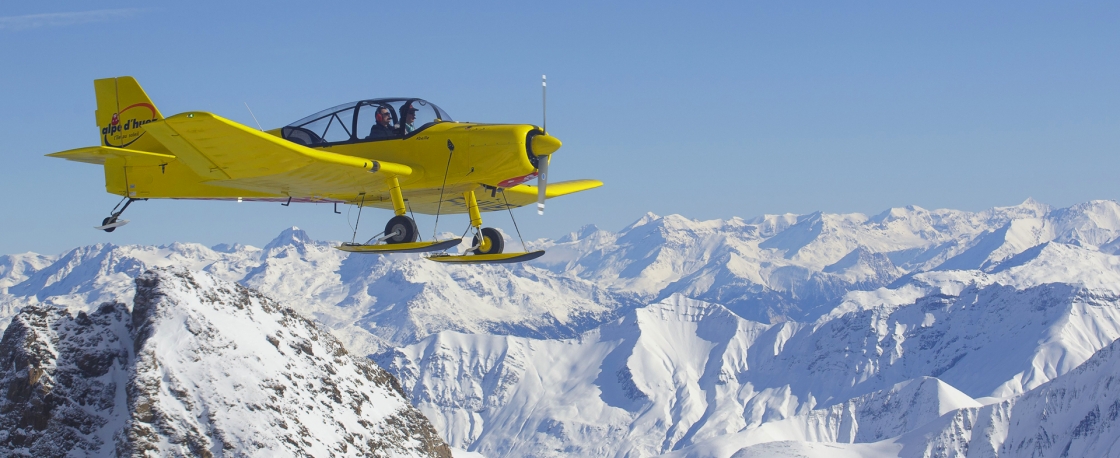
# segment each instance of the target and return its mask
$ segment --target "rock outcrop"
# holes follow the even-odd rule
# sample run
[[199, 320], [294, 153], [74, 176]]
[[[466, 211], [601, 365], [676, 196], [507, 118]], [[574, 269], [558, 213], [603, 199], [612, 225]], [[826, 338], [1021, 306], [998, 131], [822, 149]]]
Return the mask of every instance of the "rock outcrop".
[[27, 306], [14, 318], [0, 342], [0, 455], [41, 457], [85, 455], [110, 456], [418, 456], [450, 458], [451, 452], [422, 414], [408, 404], [396, 379], [367, 359], [350, 355], [332, 335], [307, 319], [248, 288], [182, 269], [155, 269], [137, 276], [134, 306], [107, 302], [92, 313], [69, 314], [65, 309], [47, 306]]

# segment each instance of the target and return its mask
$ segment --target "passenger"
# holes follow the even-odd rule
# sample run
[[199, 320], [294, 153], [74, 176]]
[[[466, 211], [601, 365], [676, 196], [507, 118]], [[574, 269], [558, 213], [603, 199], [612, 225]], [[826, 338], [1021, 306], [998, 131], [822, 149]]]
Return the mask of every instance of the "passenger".
[[415, 130], [414, 123], [418, 109], [412, 106], [412, 102], [409, 102], [401, 107], [402, 129], [404, 135], [407, 135]]
[[369, 135], [366, 139], [375, 139], [390, 138], [395, 136], [397, 127], [392, 124], [392, 116], [388, 107], [384, 106], [380, 106], [376, 111], [375, 118], [376, 123], [372, 127]]

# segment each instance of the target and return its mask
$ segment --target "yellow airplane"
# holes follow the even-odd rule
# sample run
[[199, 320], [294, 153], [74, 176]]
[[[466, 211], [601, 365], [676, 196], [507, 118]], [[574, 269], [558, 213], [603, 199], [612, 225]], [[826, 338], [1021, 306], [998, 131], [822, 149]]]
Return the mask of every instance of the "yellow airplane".
[[[537, 126], [520, 124], [487, 124], [456, 122], [438, 106], [418, 98], [387, 98], [363, 100], [332, 107], [280, 128], [264, 132], [206, 112], [187, 112], [164, 118], [132, 76], [94, 80], [101, 145], [53, 153], [46, 156], [103, 165], [107, 192], [124, 197], [96, 229], [111, 232], [129, 221], [119, 218], [132, 201], [152, 199], [181, 199], [336, 203], [357, 205], [368, 206], [394, 210], [383, 232], [364, 243], [344, 243], [339, 250], [364, 253], [441, 252], [427, 257], [433, 261], [473, 263], [521, 262], [541, 256], [543, 251], [503, 253], [504, 243], [499, 231], [482, 225], [481, 212], [500, 211], [536, 203], [542, 215], [546, 199], [599, 187], [601, 180], [581, 180], [547, 183], [548, 163], [562, 143]], [[468, 213], [474, 238], [467, 255], [449, 255], [446, 250], [459, 244], [462, 238], [420, 241], [415, 220], [408, 213], [435, 214]], [[537, 186], [524, 184], [536, 178]]]

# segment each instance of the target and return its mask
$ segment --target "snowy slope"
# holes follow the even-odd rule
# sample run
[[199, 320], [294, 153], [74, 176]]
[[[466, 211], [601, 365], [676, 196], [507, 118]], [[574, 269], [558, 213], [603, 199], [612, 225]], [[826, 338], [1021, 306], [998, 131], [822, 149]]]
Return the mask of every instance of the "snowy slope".
[[[621, 444], [650, 455], [688, 434], [688, 425], [680, 423], [679, 416], [694, 420], [703, 416], [704, 390], [695, 380], [704, 374], [708, 356], [717, 346], [697, 335], [716, 334], [734, 342], [734, 355], [768, 327], [738, 319], [724, 308], [676, 296], [673, 301], [639, 309], [610, 324], [570, 341], [544, 341], [517, 337], [473, 336], [445, 331], [380, 359], [381, 364], [399, 377], [415, 403], [449, 439], [451, 445], [476, 451], [488, 456], [549, 456], [557, 448], [572, 456], [600, 456], [613, 453]], [[711, 373], [703, 385], [714, 384], [721, 374]], [[673, 389], [675, 379], [686, 383]]]
[[897, 384], [888, 389], [851, 399], [841, 404], [796, 415], [783, 420], [766, 423], [754, 429], [722, 436], [664, 455], [668, 457], [739, 456], [842, 456], [842, 450], [855, 456], [896, 456], [903, 446], [888, 440], [937, 420], [946, 414], [961, 409], [981, 407], [976, 401], [935, 378], [925, 377]]
[[901, 456], [961, 457], [1120, 457], [1120, 392], [1117, 388], [1120, 377], [1120, 340], [1100, 350], [1082, 365], [1025, 394], [986, 406], [961, 409], [947, 414], [937, 421], [889, 441], [902, 446]]
[[6, 255], [0, 256], [0, 292], [6, 293], [7, 288], [25, 281], [30, 275], [54, 262], [53, 258], [49, 256], [45, 256], [34, 253], [23, 253], [25, 254]]
[[18, 315], [0, 343], [0, 382], [9, 394], [0, 401], [0, 449], [8, 456], [61, 456], [66, 453], [99, 455], [162, 456], [431, 456], [450, 457], [450, 451], [427, 422], [401, 395], [394, 379], [367, 359], [349, 355], [338, 341], [313, 323], [253, 291], [200, 273], [176, 269], [143, 272], [136, 280], [135, 302], [130, 315], [124, 303], [107, 303], [91, 314], [79, 313], [73, 318], [62, 308], [31, 306]]
[[683, 449], [682, 456], [726, 456], [745, 445], [776, 440], [871, 442], [900, 435], [954, 409], [979, 405], [973, 398], [1018, 395], [1078, 366], [1100, 348], [1120, 337], [1120, 299], [1057, 284], [1019, 290], [1001, 285], [967, 289], [954, 298], [939, 292], [901, 304], [865, 304], [861, 309], [823, 319], [812, 325], [792, 323], [769, 325], [740, 319], [724, 307], [676, 296], [638, 310], [575, 340], [553, 341], [441, 333], [378, 361], [399, 377], [412, 398], [452, 445], [494, 456], [570, 456], [630, 454], [651, 455]]
[[[1023, 395], [985, 406], [967, 407], [947, 412], [939, 418], [899, 436], [875, 442], [854, 444], [810, 442], [785, 438], [772, 442], [763, 442], [749, 445], [741, 440], [737, 443], [744, 446], [729, 456], [736, 458], [762, 457], [817, 458], [849, 456], [922, 458], [1069, 457], [1120, 457], [1120, 392], [1116, 389], [1120, 374], [1120, 340], [1100, 350], [1082, 365]], [[728, 436], [713, 444], [692, 456], [727, 456], [728, 450], [734, 448], [739, 437]]]
[[8, 291], [10, 287], [24, 282], [32, 275], [50, 265], [55, 261], [54, 257], [41, 255], [33, 253], [0, 256], [0, 329], [6, 327], [11, 317], [18, 313], [21, 308], [35, 301], [26, 297], [12, 296]]

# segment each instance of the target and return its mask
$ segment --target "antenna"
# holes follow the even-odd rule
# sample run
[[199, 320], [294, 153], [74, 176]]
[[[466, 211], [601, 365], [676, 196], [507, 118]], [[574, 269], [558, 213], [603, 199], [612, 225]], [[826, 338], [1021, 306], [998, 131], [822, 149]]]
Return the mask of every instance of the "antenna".
[[546, 75], [542, 75], [542, 130], [547, 134], [547, 113], [546, 80]]
[[259, 130], [264, 131], [259, 122], [247, 104], [247, 102], [244, 102], [245, 105], [247, 109], [250, 113], [254, 120], [254, 121], [258, 126]]

